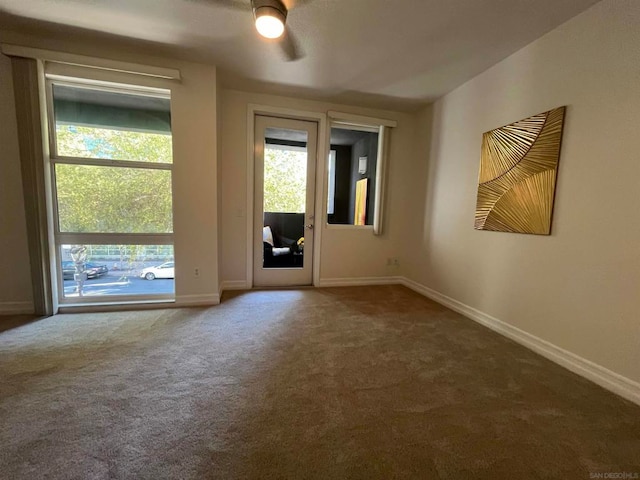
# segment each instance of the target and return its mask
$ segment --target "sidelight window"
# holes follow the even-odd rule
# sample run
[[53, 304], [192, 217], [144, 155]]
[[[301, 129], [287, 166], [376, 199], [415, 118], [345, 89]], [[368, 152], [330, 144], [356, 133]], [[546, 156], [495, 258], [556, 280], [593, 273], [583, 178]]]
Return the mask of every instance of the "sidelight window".
[[390, 128], [396, 126], [396, 121], [379, 119], [337, 112], [329, 112], [330, 126], [329, 154], [327, 161], [327, 186], [326, 190], [327, 220], [328, 225], [347, 225], [359, 227], [373, 227], [374, 234], [378, 235], [382, 233], [382, 218], [386, 152]]

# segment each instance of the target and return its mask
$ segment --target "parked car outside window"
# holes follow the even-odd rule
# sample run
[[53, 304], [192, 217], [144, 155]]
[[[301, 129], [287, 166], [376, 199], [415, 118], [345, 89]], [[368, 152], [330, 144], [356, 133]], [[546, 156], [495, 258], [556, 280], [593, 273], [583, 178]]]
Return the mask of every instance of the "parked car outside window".
[[[85, 262], [85, 270], [88, 279], [96, 278], [108, 272], [108, 268], [106, 265], [89, 262]], [[63, 261], [62, 266], [63, 280], [73, 280], [76, 272], [75, 263], [72, 261]]]
[[157, 278], [175, 278], [174, 273], [174, 262], [167, 262], [158, 266], [144, 268], [140, 273], [140, 277], [149, 280], [153, 280]]

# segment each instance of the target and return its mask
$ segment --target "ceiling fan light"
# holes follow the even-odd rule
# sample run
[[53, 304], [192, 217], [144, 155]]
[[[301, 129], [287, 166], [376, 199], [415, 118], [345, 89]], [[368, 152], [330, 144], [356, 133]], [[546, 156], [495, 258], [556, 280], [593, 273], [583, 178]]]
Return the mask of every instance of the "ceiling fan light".
[[280, 37], [283, 34], [284, 30], [285, 15], [277, 9], [269, 6], [263, 6], [265, 7], [256, 8], [255, 13], [255, 25], [258, 32], [263, 36], [271, 39]]

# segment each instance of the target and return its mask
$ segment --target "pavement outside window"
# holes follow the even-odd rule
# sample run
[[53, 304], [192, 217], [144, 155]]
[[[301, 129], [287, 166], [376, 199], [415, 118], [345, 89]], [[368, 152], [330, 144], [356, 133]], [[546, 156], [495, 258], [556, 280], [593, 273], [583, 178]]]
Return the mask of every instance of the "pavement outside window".
[[[174, 279], [157, 278], [153, 280], [148, 280], [139, 276], [141, 271], [141, 268], [129, 269], [119, 269], [116, 262], [99, 262], [108, 266], [109, 270], [107, 273], [95, 278], [85, 280], [82, 290], [82, 297], [96, 296], [121, 295], [161, 295], [174, 294], [175, 290], [175, 283]], [[67, 298], [78, 297], [77, 281], [68, 279], [63, 281], [64, 295]], [[154, 266], [159, 265], [164, 262], [158, 261], [144, 266]]]

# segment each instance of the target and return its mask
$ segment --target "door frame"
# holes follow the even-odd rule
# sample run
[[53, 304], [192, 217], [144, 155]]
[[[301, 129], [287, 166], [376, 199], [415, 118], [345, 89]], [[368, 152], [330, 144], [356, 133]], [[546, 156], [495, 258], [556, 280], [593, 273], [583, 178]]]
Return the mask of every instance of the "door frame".
[[327, 146], [327, 113], [306, 111], [255, 104], [249, 104], [247, 111], [247, 170], [246, 229], [246, 288], [253, 288], [253, 274], [254, 254], [253, 250], [254, 232], [254, 183], [255, 161], [255, 115], [261, 115], [296, 120], [300, 120], [316, 122], [318, 126], [316, 161], [314, 224], [313, 234], [314, 242], [312, 265], [312, 286], [318, 286], [320, 278], [320, 259], [322, 231], [325, 223], [324, 214], [325, 207], [323, 203], [324, 195], [324, 179], [326, 170]]

